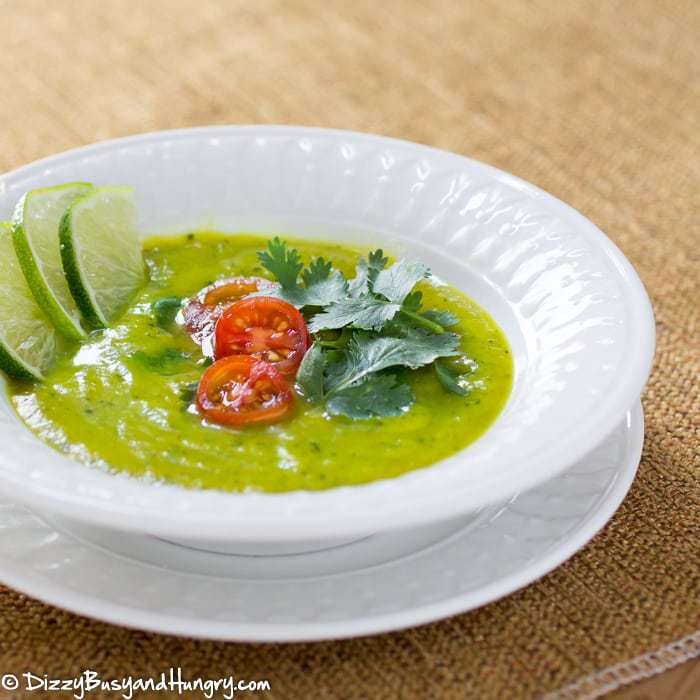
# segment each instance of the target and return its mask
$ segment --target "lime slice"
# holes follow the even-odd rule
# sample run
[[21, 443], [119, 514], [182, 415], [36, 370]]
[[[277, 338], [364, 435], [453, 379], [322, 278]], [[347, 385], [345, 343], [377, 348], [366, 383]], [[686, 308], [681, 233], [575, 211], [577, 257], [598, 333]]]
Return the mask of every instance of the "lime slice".
[[71, 295], [63, 270], [58, 234], [59, 222], [73, 200], [91, 190], [91, 185], [84, 183], [71, 183], [54, 187], [34, 190], [24, 195], [16, 207], [12, 229], [14, 245], [19, 263], [29, 286], [38, 304], [61, 333], [70, 339], [81, 339], [86, 335], [80, 323], [80, 315]]
[[116, 318], [136, 292], [144, 284], [145, 270], [141, 245], [136, 227], [136, 217], [131, 187], [101, 187], [94, 189], [73, 203], [62, 219], [59, 228], [63, 266], [73, 298], [84, 316], [94, 326], [103, 327]]
[[0, 222], [0, 257], [3, 273], [0, 277], [0, 368], [9, 375], [22, 378], [41, 379], [52, 363], [57, 350], [62, 342], [59, 335], [52, 324], [36, 302], [25, 279], [16, 256], [12, 241], [11, 226], [9, 222]]

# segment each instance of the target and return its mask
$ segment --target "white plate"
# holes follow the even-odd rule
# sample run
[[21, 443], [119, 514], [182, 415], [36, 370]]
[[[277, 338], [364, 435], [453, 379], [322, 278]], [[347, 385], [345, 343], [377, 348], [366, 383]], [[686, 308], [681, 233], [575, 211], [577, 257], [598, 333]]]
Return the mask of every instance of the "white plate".
[[9, 500], [0, 503], [0, 581], [42, 600], [98, 619], [137, 628], [196, 637], [243, 641], [299, 641], [372, 634], [425, 623], [481, 606], [524, 586], [554, 568], [585, 544], [613, 514], [630, 487], [640, 458], [643, 435], [642, 407], [637, 403], [619, 427], [597, 448], [561, 475], [513, 499], [504, 506], [487, 508], [469, 522], [445, 524], [407, 533], [374, 536], [362, 542], [314, 554], [270, 557], [243, 557], [198, 552], [152, 538], [100, 530], [64, 522], [50, 524]]
[[490, 430], [471, 446], [431, 467], [367, 485], [313, 492], [231, 494], [151, 485], [133, 478], [111, 476], [69, 460], [37, 441], [0, 399], [0, 490], [34, 506], [105, 526], [181, 538], [284, 542], [310, 538], [350, 538], [394, 528], [416, 526], [469, 512], [553, 477], [599, 443], [639, 396], [649, 370], [654, 348], [654, 325], [648, 298], [635, 272], [621, 253], [589, 220], [536, 187], [483, 164], [424, 146], [370, 135], [291, 127], [219, 127], [152, 134], [88, 146], [29, 165], [0, 178], [0, 218], [8, 216], [22, 191], [74, 179], [135, 186], [143, 231], [181, 231], [205, 225], [231, 231], [278, 232], [384, 245], [422, 258], [443, 278], [467, 292], [493, 315], [509, 337], [515, 364], [514, 388], [505, 408]]

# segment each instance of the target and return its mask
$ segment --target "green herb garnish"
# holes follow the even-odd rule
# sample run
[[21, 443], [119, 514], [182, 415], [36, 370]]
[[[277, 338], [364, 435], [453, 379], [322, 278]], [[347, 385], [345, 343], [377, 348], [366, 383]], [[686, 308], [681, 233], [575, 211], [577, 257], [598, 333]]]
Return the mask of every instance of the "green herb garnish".
[[369, 376], [357, 384], [351, 385], [340, 391], [333, 393], [326, 402], [326, 411], [332, 415], [343, 415], [357, 419], [363, 419], [382, 416], [387, 417], [402, 415], [409, 409], [415, 398], [409, 385], [405, 383], [399, 383], [394, 375], [388, 374], [375, 374]]
[[179, 396], [180, 400], [187, 406], [193, 403], [195, 398], [198, 386], [198, 382], [194, 381], [195, 382], [190, 382], [180, 387]]
[[310, 402], [315, 403], [320, 402], [325, 398], [324, 377], [325, 370], [328, 360], [327, 353], [323, 352], [322, 347], [318, 342], [314, 342], [304, 356], [297, 372], [297, 382], [304, 395]]
[[192, 368], [192, 362], [190, 357], [184, 353], [173, 348], [167, 348], [163, 350], [155, 353], [148, 353], [142, 350], [138, 350], [132, 355], [132, 359], [148, 370], [165, 376], [179, 374]]
[[459, 320], [458, 317], [451, 312], [446, 310], [438, 310], [432, 309], [420, 314], [425, 318], [436, 323], [445, 328], [447, 328], [457, 324]]
[[182, 303], [182, 298], [175, 296], [168, 296], [157, 300], [152, 303], [151, 308], [157, 325], [167, 330], [171, 327], [177, 314], [181, 307]]
[[[404, 315], [412, 316], [416, 313], [410, 309], [415, 306], [415, 297], [410, 294], [416, 283], [427, 276], [428, 268], [423, 264], [405, 260], [400, 260], [388, 268], [380, 270], [367, 264], [368, 272], [364, 281], [352, 286], [360, 292], [353, 297], [347, 297], [331, 303], [323, 312], [315, 316], [310, 325], [311, 332], [327, 329], [338, 329], [349, 325], [355, 328], [378, 331], [389, 321], [402, 311], [402, 306], [408, 298], [409, 303], [403, 310]], [[381, 251], [376, 251], [373, 256], [382, 256]], [[442, 332], [442, 328], [435, 327], [430, 329]], [[372, 270], [377, 274], [369, 275]]]
[[303, 358], [297, 374], [297, 386], [309, 402], [323, 406], [329, 415], [342, 415], [357, 419], [400, 415], [409, 409], [415, 398], [405, 378], [408, 371], [434, 364], [438, 380], [448, 392], [462, 393], [459, 380], [446, 365], [438, 365], [437, 359], [458, 355], [459, 335], [444, 330], [458, 322], [458, 318], [448, 311], [423, 308], [422, 292], [413, 289], [416, 284], [430, 275], [429, 268], [420, 262], [402, 259], [390, 265], [382, 250], [376, 250], [357, 262], [355, 278], [348, 280], [326, 260], [318, 257], [305, 266], [297, 250], [289, 249], [285, 241], [275, 238], [268, 242], [267, 250], [258, 254], [261, 264], [280, 284], [280, 288], [264, 294], [273, 294], [304, 310], [314, 342]]
[[445, 390], [458, 395], [465, 396], [470, 392], [462, 376], [453, 372], [444, 362], [436, 361], [434, 364], [434, 369], [438, 380]]
[[357, 383], [370, 375], [391, 367], [404, 366], [415, 369], [433, 362], [439, 357], [455, 356], [459, 338], [456, 334], [445, 333], [438, 335], [429, 335], [401, 338], [358, 334], [353, 337], [344, 353], [341, 361], [330, 366], [330, 392], [337, 392]]
[[299, 274], [304, 267], [299, 254], [297, 250], [288, 250], [286, 242], [281, 241], [278, 236], [268, 242], [268, 250], [257, 254], [262, 266], [269, 271], [277, 280], [283, 288], [293, 289], [297, 287], [297, 282]]
[[431, 363], [438, 357], [454, 355], [458, 339], [455, 334], [429, 335], [413, 338], [377, 337], [362, 333], [353, 337], [339, 359], [330, 360], [319, 344], [315, 342], [303, 359], [297, 375], [297, 382], [305, 396], [313, 403], [324, 403], [327, 411], [334, 416], [340, 414], [355, 418], [368, 418], [374, 416], [393, 416], [400, 415], [409, 409], [415, 398], [409, 386], [384, 370], [402, 366], [414, 369]]
[[[287, 244], [276, 237], [268, 243], [268, 250], [257, 254], [262, 266], [272, 274], [280, 284], [280, 288], [272, 292], [266, 289], [265, 296], [276, 295], [298, 308], [309, 306], [323, 307], [346, 296], [348, 292], [346, 281], [340, 272], [332, 270], [331, 263], [319, 258], [312, 260], [308, 268], [304, 267], [299, 254], [296, 250], [288, 250]], [[304, 283], [303, 287], [299, 285], [300, 272]]]

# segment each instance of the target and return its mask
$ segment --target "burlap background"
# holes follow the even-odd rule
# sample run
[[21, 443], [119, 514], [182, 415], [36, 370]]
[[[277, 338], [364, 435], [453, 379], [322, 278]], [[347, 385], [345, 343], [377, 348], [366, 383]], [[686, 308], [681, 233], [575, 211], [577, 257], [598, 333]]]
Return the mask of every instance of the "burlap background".
[[700, 5], [697, 0], [593, 2], [419, 1], [276, 2], [0, 0], [0, 172], [67, 148], [110, 137], [163, 128], [220, 123], [298, 123], [379, 132], [439, 146], [486, 161], [536, 183], [582, 211], [612, 237], [635, 264], [652, 297], [658, 324], [658, 350], [654, 371], [644, 397], [648, 433], [640, 473], [626, 501], [608, 527], [574, 559], [533, 586], [484, 609], [420, 629], [375, 638], [313, 645], [261, 646], [197, 642], [120, 629], [53, 609], [0, 588], [0, 672], [28, 670], [65, 677], [91, 666], [105, 675], [148, 674], [179, 664], [190, 675], [236, 671], [240, 676], [271, 678], [275, 698], [533, 698], [693, 632], [700, 627], [700, 507], [698, 355], [700, 139]]

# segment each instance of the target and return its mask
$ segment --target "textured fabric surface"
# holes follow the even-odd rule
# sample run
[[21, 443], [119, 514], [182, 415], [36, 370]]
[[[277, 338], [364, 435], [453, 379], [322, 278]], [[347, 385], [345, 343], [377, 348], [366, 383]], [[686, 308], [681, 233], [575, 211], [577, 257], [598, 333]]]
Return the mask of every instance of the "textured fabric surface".
[[700, 4], [695, 0], [592, 2], [413, 1], [275, 2], [79, 0], [0, 0], [2, 89], [0, 104], [0, 172], [67, 148], [110, 137], [163, 128], [222, 123], [294, 123], [372, 131], [431, 144], [489, 162], [533, 182], [577, 208], [601, 227], [632, 260], [650, 293], [658, 322], [658, 349], [652, 377], [645, 392], [646, 442], [638, 479], [613, 521], [572, 560], [532, 586], [485, 608], [415, 630], [359, 640], [303, 645], [249, 645], [200, 642], [125, 630], [60, 611], [0, 588], [0, 672], [29, 670], [61, 677], [90, 666], [105, 675], [150, 674], [178, 664], [189, 675], [228, 673], [271, 679], [275, 698], [535, 698], [690, 634], [700, 628], [700, 487], [698, 354], [700, 138]]

